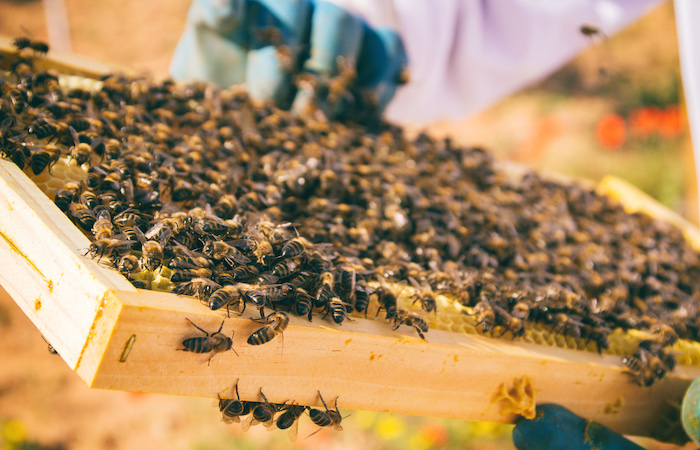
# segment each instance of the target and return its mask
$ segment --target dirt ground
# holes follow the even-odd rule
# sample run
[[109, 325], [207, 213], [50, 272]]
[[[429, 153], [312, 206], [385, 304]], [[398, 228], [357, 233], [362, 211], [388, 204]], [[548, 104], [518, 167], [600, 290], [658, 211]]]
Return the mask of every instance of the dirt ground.
[[[224, 426], [210, 400], [147, 394], [90, 390], [58, 356], [51, 355], [37, 330], [4, 291], [0, 291], [0, 391], [0, 449], [19, 438], [50, 448], [92, 449], [171, 448], [289, 448], [286, 436], [254, 428], [244, 436], [238, 427]], [[611, 109], [611, 103], [593, 95], [600, 83], [598, 76], [601, 64], [614, 64], [614, 70], [630, 74], [632, 84], [653, 84], [660, 76], [649, 67], [677, 67], [678, 63], [672, 10], [667, 4], [627, 31], [627, 39], [640, 41], [637, 52], [622, 43], [594, 48], [585, 53], [552, 79], [496, 105], [478, 116], [464, 120], [429, 125], [428, 130], [436, 135], [450, 135], [460, 143], [483, 144], [502, 157], [525, 162], [537, 167], [596, 177], [590, 168], [592, 159], [609, 172], [616, 156], [601, 153], [586, 132], [596, 118]], [[69, 24], [71, 51], [103, 61], [131, 67], [158, 75], [165, 75], [170, 58], [185, 22], [189, 0], [125, 0], [118, 2], [96, 2], [88, 0], [64, 0]], [[44, 4], [38, 1], [0, 0], [0, 34], [10, 36], [29, 34], [38, 39], [47, 39]], [[372, 437], [361, 424], [373, 417], [359, 413], [343, 433], [324, 431], [309, 439], [297, 441], [297, 448], [397, 448], [390, 439], [382, 441]], [[477, 441], [477, 448], [510, 446], [507, 440]], [[299, 436], [310, 434], [314, 428], [302, 427]]]

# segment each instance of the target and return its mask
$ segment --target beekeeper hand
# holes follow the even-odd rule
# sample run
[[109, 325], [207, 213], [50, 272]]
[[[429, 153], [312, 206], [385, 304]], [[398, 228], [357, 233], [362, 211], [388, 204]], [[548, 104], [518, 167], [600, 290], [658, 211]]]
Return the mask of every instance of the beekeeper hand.
[[643, 448], [638, 445], [600, 424], [581, 418], [562, 406], [551, 404], [537, 405], [535, 418], [531, 420], [520, 418], [513, 431], [513, 443], [520, 450], [568, 449], [577, 450], [638, 450]]
[[171, 61], [170, 72], [175, 79], [183, 81], [210, 81], [222, 87], [238, 84], [246, 84], [252, 97], [273, 100], [282, 108], [304, 109], [314, 99], [318, 100], [318, 105], [330, 118], [358, 120], [370, 110], [375, 117], [382, 112], [392, 97], [405, 72], [407, 61], [403, 45], [398, 35], [390, 28], [373, 28], [360, 18], [331, 3], [316, 0], [195, 0], [189, 10], [186, 27]]

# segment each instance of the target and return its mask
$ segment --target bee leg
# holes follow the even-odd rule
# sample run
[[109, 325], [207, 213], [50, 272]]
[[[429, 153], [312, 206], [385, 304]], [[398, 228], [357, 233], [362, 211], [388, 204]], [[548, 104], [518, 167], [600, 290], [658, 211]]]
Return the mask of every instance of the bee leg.
[[414, 327], [421, 338], [421, 339], [426, 340], [424, 335], [422, 331], [421, 331], [419, 327], [415, 326]]
[[190, 319], [186, 318], [186, 320], [190, 322], [194, 327], [201, 331], [208, 337], [209, 337], [209, 334], [204, 330], [193, 323]]
[[216, 333], [213, 334], [217, 334], [220, 333], [223, 327], [223, 325], [225, 321], [225, 320], [226, 319], [222, 320], [222, 323], [220, 327]]

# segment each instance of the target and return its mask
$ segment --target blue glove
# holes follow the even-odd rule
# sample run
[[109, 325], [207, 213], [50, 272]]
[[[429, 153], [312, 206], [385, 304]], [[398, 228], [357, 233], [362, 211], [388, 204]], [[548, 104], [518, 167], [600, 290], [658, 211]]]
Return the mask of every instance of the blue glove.
[[[273, 100], [281, 107], [301, 110], [314, 100], [330, 118], [356, 119], [370, 110], [377, 117], [392, 98], [398, 84], [405, 79], [407, 60], [401, 40], [395, 32], [387, 28], [373, 28], [361, 19], [328, 2], [311, 0], [195, 0], [189, 10], [187, 24], [171, 62], [170, 73], [176, 79], [184, 81], [210, 81], [222, 87], [245, 83], [252, 97]], [[312, 74], [311, 80], [321, 80], [321, 85], [303, 81], [299, 74]], [[338, 94], [337, 86], [348, 90]]]
[[691, 384], [687, 390], [682, 403], [681, 412], [682, 425], [689, 438], [693, 440], [696, 444], [700, 445], [700, 378], [696, 378]]
[[562, 449], [583, 450], [637, 450], [643, 448], [606, 427], [597, 423], [583, 419], [562, 406], [551, 404], [537, 405], [537, 415], [533, 420], [519, 419], [513, 431], [513, 443], [520, 450]]

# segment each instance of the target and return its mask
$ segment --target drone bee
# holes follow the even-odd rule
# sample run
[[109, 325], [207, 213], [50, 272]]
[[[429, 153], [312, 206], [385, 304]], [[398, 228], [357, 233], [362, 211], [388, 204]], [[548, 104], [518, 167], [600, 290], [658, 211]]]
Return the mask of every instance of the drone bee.
[[283, 333], [289, 322], [289, 318], [287, 314], [283, 312], [273, 312], [264, 319], [264, 321], [267, 325], [257, 330], [249, 337], [247, 341], [249, 345], [260, 345], [269, 342], [277, 335], [281, 335], [282, 339], [282, 345], [284, 345]]
[[397, 330], [402, 324], [414, 327], [416, 331], [423, 340], [426, 340], [424, 335], [428, 330], [428, 325], [424, 319], [420, 316], [417, 313], [401, 309], [399, 309], [396, 314], [394, 318], [394, 330]]
[[232, 349], [237, 356], [238, 356], [237, 352], [232, 347], [232, 339], [234, 335], [233, 330], [231, 338], [226, 336], [221, 333], [221, 329], [223, 328], [224, 320], [219, 329], [211, 335], [196, 325], [191, 320], [186, 319], [196, 328], [204, 333], [206, 337], [197, 337], [185, 339], [182, 343], [183, 348], [178, 350], [196, 353], [212, 353], [212, 355], [206, 360], [209, 366], [211, 358], [218, 353], [224, 352]]

